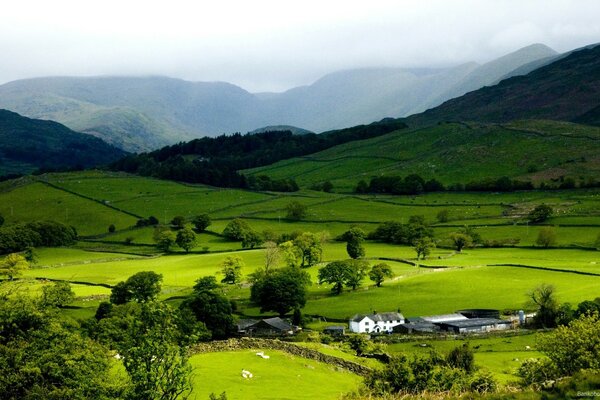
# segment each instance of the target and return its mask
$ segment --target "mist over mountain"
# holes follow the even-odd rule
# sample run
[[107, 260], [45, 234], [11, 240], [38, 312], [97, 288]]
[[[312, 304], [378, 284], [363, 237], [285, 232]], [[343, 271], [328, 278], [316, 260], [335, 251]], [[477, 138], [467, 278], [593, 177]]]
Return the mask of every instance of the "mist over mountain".
[[221, 82], [193, 82], [163, 77], [100, 77], [82, 78], [62, 77], [42, 78], [14, 81], [0, 86], [0, 106], [32, 118], [56, 120], [72, 129], [94, 135], [109, 143], [129, 151], [146, 151], [183, 140], [204, 136], [215, 136], [226, 133], [251, 131], [263, 126], [290, 125], [317, 132], [366, 123], [388, 117], [401, 117], [417, 113], [438, 105], [451, 98], [511, 76], [522, 67], [557, 55], [552, 49], [542, 45], [532, 45], [485, 64], [468, 63], [448, 68], [375, 68], [340, 71], [325, 76], [309, 86], [297, 87], [282, 93], [251, 93], [237, 86]]

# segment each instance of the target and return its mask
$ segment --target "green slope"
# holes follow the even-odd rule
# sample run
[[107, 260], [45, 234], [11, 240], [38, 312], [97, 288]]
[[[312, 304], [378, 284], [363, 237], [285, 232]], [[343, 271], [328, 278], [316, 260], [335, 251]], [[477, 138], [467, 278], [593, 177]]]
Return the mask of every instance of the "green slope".
[[352, 189], [359, 180], [381, 175], [405, 175], [417, 173], [426, 178], [435, 178], [447, 184], [507, 176], [539, 182], [564, 177], [584, 178], [597, 177], [600, 170], [600, 128], [570, 123], [550, 121], [520, 121], [507, 124], [456, 123], [443, 123], [427, 128], [398, 131], [375, 138], [347, 143], [308, 156], [285, 160], [271, 165], [244, 171], [251, 175], [265, 174], [275, 179], [294, 178], [301, 187], [329, 180], [339, 189]]
[[30, 119], [8, 110], [0, 110], [0, 175], [7, 173], [20, 172], [29, 172], [39, 167], [60, 168], [80, 166], [87, 167], [110, 163], [126, 154], [121, 150], [116, 148], [93, 136], [75, 132], [60, 124], [52, 121]]

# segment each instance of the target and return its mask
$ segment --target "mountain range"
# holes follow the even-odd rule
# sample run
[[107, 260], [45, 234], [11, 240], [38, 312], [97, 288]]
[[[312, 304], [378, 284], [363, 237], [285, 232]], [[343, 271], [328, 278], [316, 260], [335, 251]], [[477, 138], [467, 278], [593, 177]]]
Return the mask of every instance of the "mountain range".
[[471, 63], [445, 68], [375, 68], [340, 71], [325, 76], [308, 86], [297, 87], [281, 93], [251, 93], [232, 84], [220, 82], [193, 82], [163, 77], [52, 77], [14, 81], [0, 86], [0, 107], [12, 110], [28, 117], [55, 120], [74, 130], [94, 135], [126, 151], [146, 151], [184, 140], [227, 133], [252, 131], [261, 127], [276, 125], [292, 125], [311, 131], [318, 132], [367, 123], [387, 117], [404, 117], [436, 106], [447, 100], [516, 75], [529, 72], [529, 68], [550, 62], [559, 55], [553, 50], [541, 44], [535, 44], [482, 65]]

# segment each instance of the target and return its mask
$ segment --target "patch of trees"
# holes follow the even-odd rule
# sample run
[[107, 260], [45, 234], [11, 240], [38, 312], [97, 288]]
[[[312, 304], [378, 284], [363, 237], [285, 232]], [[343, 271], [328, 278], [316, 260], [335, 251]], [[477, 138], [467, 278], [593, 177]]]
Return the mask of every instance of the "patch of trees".
[[423, 216], [411, 216], [407, 224], [394, 221], [388, 221], [381, 224], [372, 232], [368, 235], [368, 239], [389, 243], [409, 245], [413, 245], [414, 242], [425, 237], [433, 238], [433, 230], [431, 229]]
[[382, 370], [374, 370], [365, 380], [365, 384], [370, 394], [379, 396], [402, 395], [413, 395], [439, 393], [462, 393], [473, 392], [481, 394], [495, 392], [498, 386], [490, 372], [483, 370], [475, 370], [473, 351], [466, 344], [452, 350], [446, 357], [434, 351], [427, 355], [415, 355], [411, 357], [404, 355], [392, 357], [389, 363]]
[[211, 138], [207, 137], [173, 145], [148, 153], [127, 156], [111, 165], [112, 169], [148, 176], [194, 183], [203, 183], [223, 187], [249, 187], [249, 181], [236, 171], [272, 164], [277, 161], [314, 153], [346, 142], [379, 136], [406, 127], [405, 123], [392, 119], [385, 119], [371, 124], [317, 134], [294, 135], [289, 131], [272, 131], [243, 135], [238, 133]]
[[334, 294], [338, 295], [342, 292], [344, 287], [348, 287], [355, 291], [360, 285], [369, 272], [369, 266], [368, 262], [361, 260], [351, 260], [334, 261], [321, 268], [318, 273], [319, 284], [327, 283], [333, 285], [331, 290]]
[[198, 242], [197, 236], [191, 227], [185, 224], [185, 219], [182, 217], [175, 217], [171, 223], [171, 225], [175, 231], [165, 226], [155, 228], [153, 235], [153, 239], [158, 249], [164, 252], [170, 252], [173, 246], [177, 245], [187, 253], [192, 249], [197, 246]]
[[72, 244], [77, 240], [77, 233], [75, 228], [55, 221], [39, 221], [27, 223], [11, 225], [0, 227], [0, 254], [4, 254], [20, 252], [24, 251], [29, 248], [42, 246], [47, 247], [53, 247], [64, 246]]
[[261, 269], [252, 274], [251, 300], [261, 307], [261, 312], [275, 311], [281, 316], [283, 316], [291, 311], [298, 313], [300, 309], [304, 307], [306, 303], [307, 288], [311, 283], [310, 276], [307, 272], [296, 267], [286, 267], [278, 269]]
[[552, 328], [569, 324], [572, 320], [587, 315], [600, 314], [600, 297], [593, 300], [586, 300], [578, 304], [575, 308], [569, 303], [559, 303], [554, 286], [546, 284], [541, 284], [528, 293], [529, 306], [537, 311], [531, 323], [534, 327], [543, 328]]
[[299, 186], [297, 184], [294, 179], [285, 179], [273, 180], [269, 177], [265, 175], [260, 175], [256, 176], [250, 176], [246, 178], [247, 186], [248, 189], [260, 191], [290, 192], [294, 192], [299, 190]]

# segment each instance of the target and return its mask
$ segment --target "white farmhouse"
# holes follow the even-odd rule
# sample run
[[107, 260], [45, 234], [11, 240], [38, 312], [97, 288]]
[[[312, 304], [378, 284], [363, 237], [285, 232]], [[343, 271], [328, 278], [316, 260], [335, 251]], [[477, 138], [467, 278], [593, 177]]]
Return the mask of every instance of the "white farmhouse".
[[356, 333], [375, 333], [392, 332], [393, 327], [404, 323], [405, 320], [402, 314], [397, 312], [387, 312], [385, 313], [377, 313], [365, 315], [358, 314], [351, 318], [349, 324], [350, 331]]

